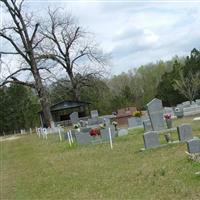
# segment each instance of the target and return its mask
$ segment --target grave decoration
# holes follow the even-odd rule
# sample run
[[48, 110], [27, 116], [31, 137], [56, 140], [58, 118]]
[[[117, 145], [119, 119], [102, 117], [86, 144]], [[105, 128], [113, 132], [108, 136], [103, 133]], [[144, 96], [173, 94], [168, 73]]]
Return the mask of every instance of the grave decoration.
[[166, 123], [168, 129], [172, 128], [172, 123], [171, 114], [165, 114], [164, 116]]
[[137, 111], [133, 112], [133, 117], [138, 117], [139, 119], [142, 115], [142, 112], [140, 111]]
[[101, 136], [101, 132], [99, 128], [92, 128], [89, 133], [90, 133], [90, 135], [94, 137], [99, 136]]
[[80, 132], [80, 127], [81, 127], [80, 123], [75, 124], [73, 125], [74, 129], [75, 129]]
[[113, 120], [112, 124], [115, 128], [115, 131], [117, 131], [118, 122], [114, 121]]

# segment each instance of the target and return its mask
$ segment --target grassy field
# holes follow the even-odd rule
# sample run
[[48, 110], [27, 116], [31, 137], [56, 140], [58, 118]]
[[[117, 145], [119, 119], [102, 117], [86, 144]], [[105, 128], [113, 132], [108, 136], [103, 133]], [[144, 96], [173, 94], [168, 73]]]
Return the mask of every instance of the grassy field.
[[[7, 199], [12, 200], [17, 199], [22, 200], [51, 199], [55, 200], [62, 199], [143, 199], [154, 200], [160, 199], [164, 200], [175, 199], [200, 199], [200, 176], [194, 174], [200, 170], [200, 164], [190, 161], [185, 153], [187, 149], [185, 144], [173, 144], [160, 148], [141, 152], [139, 151], [143, 146], [142, 129], [131, 131], [129, 135], [120, 138], [116, 138], [114, 144], [114, 149], [110, 150], [109, 143], [69, 148], [67, 141], [59, 142], [59, 138], [53, 136], [46, 141], [38, 138], [35, 134], [22, 136], [21, 139], [1, 142], [1, 175], [0, 179], [1, 185], [1, 200]], [[193, 135], [200, 136], [200, 121], [193, 122], [191, 118], [185, 118], [180, 120], [175, 120], [173, 124], [191, 123], [193, 128]]]

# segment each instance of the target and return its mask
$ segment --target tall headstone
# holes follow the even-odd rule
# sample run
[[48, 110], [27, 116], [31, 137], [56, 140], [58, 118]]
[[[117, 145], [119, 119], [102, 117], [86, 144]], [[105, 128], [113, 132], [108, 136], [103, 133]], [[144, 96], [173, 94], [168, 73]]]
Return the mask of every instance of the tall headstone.
[[99, 115], [97, 110], [93, 110], [89, 113], [91, 113], [91, 118], [97, 118]]
[[143, 136], [145, 149], [154, 148], [159, 147], [160, 145], [158, 133], [155, 131], [152, 131], [148, 132], [144, 133], [144, 134]]
[[72, 124], [75, 124], [79, 122], [78, 112], [74, 112], [70, 114], [70, 119]]
[[179, 141], [187, 141], [191, 139], [193, 139], [192, 133], [192, 129], [191, 125], [187, 124], [183, 124], [179, 126], [178, 125], [177, 129]]
[[162, 104], [162, 101], [156, 98], [155, 97], [152, 101], [147, 104], [148, 113], [149, 115], [152, 127], [152, 128], [154, 131], [161, 130], [165, 128], [164, 123], [164, 121], [163, 116], [164, 112]]
[[192, 139], [188, 141], [187, 140], [187, 144], [188, 152], [191, 153], [200, 153], [200, 139], [196, 138]]

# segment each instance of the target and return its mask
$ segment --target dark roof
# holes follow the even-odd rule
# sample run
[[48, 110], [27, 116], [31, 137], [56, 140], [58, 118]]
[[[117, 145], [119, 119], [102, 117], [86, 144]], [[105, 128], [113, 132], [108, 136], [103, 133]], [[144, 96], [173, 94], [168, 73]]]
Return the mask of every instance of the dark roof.
[[91, 103], [80, 101], [76, 101], [67, 100], [60, 102], [56, 104], [52, 105], [50, 109], [52, 110], [50, 111], [56, 111], [65, 109], [74, 108], [75, 108], [88, 105]]

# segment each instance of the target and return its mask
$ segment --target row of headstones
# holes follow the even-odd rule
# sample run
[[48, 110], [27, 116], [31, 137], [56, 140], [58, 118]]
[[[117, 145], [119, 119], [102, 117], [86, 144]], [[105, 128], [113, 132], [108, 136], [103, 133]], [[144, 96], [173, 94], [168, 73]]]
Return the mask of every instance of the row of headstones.
[[[192, 131], [192, 129], [190, 125], [188, 124], [184, 124], [177, 127], [178, 137], [180, 142], [187, 142], [188, 152], [191, 153], [200, 153], [200, 139], [198, 138], [193, 138]], [[145, 149], [154, 148], [161, 146], [159, 140], [159, 133], [156, 131], [151, 131], [144, 133], [144, 135], [143, 136]]]
[[92, 110], [91, 113], [91, 118], [90, 118], [86, 121], [80, 120], [78, 114], [78, 112], [74, 112], [70, 114], [70, 120], [72, 124], [80, 123], [82, 127], [91, 126], [100, 124], [105, 123], [108, 125], [110, 124], [110, 119], [107, 118], [103, 119], [105, 118], [100, 118], [97, 110]]
[[200, 105], [200, 99], [196, 99], [194, 102], [193, 100], [191, 104], [190, 101], [186, 101], [182, 103], [177, 105], [177, 107], [181, 107], [185, 108], [193, 106], [197, 106]]
[[[128, 119], [128, 127], [131, 128], [138, 127], [143, 125], [145, 132], [148, 131], [152, 130], [155, 131], [166, 129], [164, 118], [163, 119], [164, 113], [164, 108], [162, 104], [162, 101], [156, 98], [155, 97], [152, 101], [147, 104], [147, 115], [145, 115], [139, 118], [140, 117], [133, 117]], [[170, 108], [170, 112], [172, 113], [172, 111]]]
[[[75, 130], [71, 130], [72, 137], [78, 144], [82, 145], [98, 143], [101, 143], [105, 141], [109, 141], [110, 139], [110, 134], [111, 136], [112, 140], [116, 135], [115, 127], [112, 125], [110, 126], [105, 127], [107, 128], [101, 129], [101, 135], [99, 136], [91, 136], [90, 133], [91, 128], [86, 127], [81, 128], [80, 131]], [[67, 132], [64, 137], [65, 137], [65, 139], [69, 140], [69, 135]], [[110, 130], [110, 133], [109, 132]]]
[[155, 97], [152, 101], [147, 104], [147, 114], [146, 116], [138, 117], [133, 117], [128, 119], [128, 127], [131, 128], [141, 126], [143, 125], [145, 132], [148, 131], [153, 130], [155, 131], [165, 129], [165, 125], [163, 117], [164, 113], [164, 109], [162, 103], [162, 101], [156, 98]]
[[175, 114], [177, 117], [181, 117], [186, 116], [198, 114], [200, 113], [200, 99], [196, 99], [196, 100], [192, 102], [192, 103], [191, 105], [189, 101], [187, 101], [177, 105], [175, 109]]

